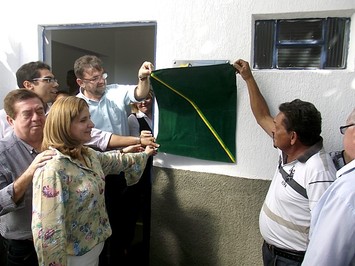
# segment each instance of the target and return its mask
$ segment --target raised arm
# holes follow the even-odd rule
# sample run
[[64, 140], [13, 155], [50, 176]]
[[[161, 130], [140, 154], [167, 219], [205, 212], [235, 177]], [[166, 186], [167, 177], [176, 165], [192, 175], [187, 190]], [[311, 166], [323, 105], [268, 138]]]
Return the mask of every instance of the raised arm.
[[138, 78], [139, 80], [138, 85], [135, 90], [135, 96], [136, 100], [140, 101], [146, 98], [148, 95], [150, 88], [150, 86], [149, 77], [154, 68], [153, 64], [147, 61], [143, 63], [139, 70], [138, 74]]
[[270, 114], [269, 108], [263, 96], [260, 91], [258, 86], [254, 78], [250, 68], [249, 63], [241, 59], [239, 59], [233, 63], [233, 65], [246, 83], [248, 88], [250, 103], [251, 108], [254, 116], [258, 124], [263, 128], [266, 133], [272, 137], [272, 134], [274, 125], [273, 118]]

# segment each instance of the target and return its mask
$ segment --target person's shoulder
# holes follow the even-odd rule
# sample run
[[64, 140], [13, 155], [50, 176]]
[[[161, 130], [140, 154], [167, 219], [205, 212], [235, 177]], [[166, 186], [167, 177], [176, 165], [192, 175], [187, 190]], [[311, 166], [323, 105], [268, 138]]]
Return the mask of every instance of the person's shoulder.
[[97, 150], [96, 150], [93, 148], [88, 146], [86, 147], [87, 149], [87, 153], [89, 157], [92, 156], [96, 157], [99, 156], [104, 152]]
[[14, 146], [15, 144], [19, 142], [21, 143], [21, 141], [17, 138], [13, 132], [11, 132], [4, 137], [5, 138], [0, 139], [0, 152], [4, 152], [2, 151], [7, 150]]
[[337, 170], [330, 155], [322, 148], [321, 150], [314, 154], [306, 161], [305, 165], [307, 169], [312, 169], [312, 171], [314, 171], [328, 173], [327, 175], [329, 175], [334, 176], [334, 180], [335, 179], [335, 175]]
[[114, 83], [116, 84], [112, 84], [106, 85], [106, 90], [110, 90], [119, 88], [124, 85], [118, 84]]
[[355, 176], [355, 171], [350, 172], [352, 173], [346, 173], [335, 180], [329, 188], [338, 197], [342, 199], [342, 201], [349, 201], [353, 202], [354, 205], [355, 203], [355, 184], [354, 180]]
[[7, 150], [10, 146], [8, 141], [6, 141], [6, 139], [8, 137], [6, 137], [2, 139], [0, 139], [0, 153], [1, 153]]
[[136, 87], [136, 85], [120, 84], [110, 84], [106, 86], [106, 91], [111, 93], [113, 92], [117, 93], [121, 93], [123, 94], [128, 92], [129, 91], [134, 91], [134, 90]]
[[70, 158], [69, 156], [62, 153], [58, 150], [54, 148], [49, 148], [50, 150], [54, 150], [56, 153], [56, 155], [52, 156], [52, 158], [45, 162], [47, 163], [43, 166], [43, 169], [50, 170], [51, 172], [55, 171], [53, 172], [57, 171], [67, 165]]
[[329, 153], [324, 150], [326, 149], [322, 148], [320, 150], [316, 152], [312, 155], [310, 156], [306, 162], [310, 164], [323, 164], [323, 163], [332, 161], [332, 159]]
[[128, 117], [128, 119], [136, 119], [137, 118], [137, 114], [135, 113], [131, 113]]

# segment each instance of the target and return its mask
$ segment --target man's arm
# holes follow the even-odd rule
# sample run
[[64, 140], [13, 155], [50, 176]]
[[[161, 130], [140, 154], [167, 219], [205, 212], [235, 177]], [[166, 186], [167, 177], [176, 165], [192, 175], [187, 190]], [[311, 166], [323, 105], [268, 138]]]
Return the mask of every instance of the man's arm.
[[112, 134], [112, 135], [108, 144], [108, 148], [112, 149], [121, 147], [125, 147], [133, 145], [140, 144], [143, 146], [151, 146], [157, 148], [159, 147], [159, 145], [155, 143], [155, 138], [154, 138], [151, 133], [150, 136], [144, 137], [141, 134], [141, 137], [127, 136], [123, 136]]
[[241, 59], [239, 59], [233, 63], [233, 65], [244, 80], [246, 82], [249, 94], [250, 104], [253, 114], [258, 124], [264, 129], [266, 133], [272, 137], [272, 133], [274, 125], [273, 118], [270, 113], [268, 106], [264, 98], [259, 89], [250, 69], [249, 63]]
[[140, 144], [144, 146], [150, 145], [158, 149], [159, 145], [155, 143], [155, 138], [150, 134], [141, 135], [141, 137], [127, 136], [122, 136], [114, 134], [94, 128], [93, 127], [91, 135], [91, 140], [84, 145], [93, 147], [94, 149], [98, 149], [102, 151], [105, 151], [109, 149], [115, 149], [125, 147], [132, 145]]
[[45, 165], [47, 160], [51, 159], [56, 153], [56, 152], [51, 150], [47, 150], [37, 155], [36, 157], [22, 175], [14, 181], [13, 186], [13, 201], [16, 203], [23, 197], [28, 187], [32, 185], [32, 181], [34, 173], [36, 169]]
[[152, 63], [148, 62], [144, 62], [140, 68], [138, 74], [138, 76], [139, 80], [138, 85], [135, 90], [135, 94], [134, 95], [136, 100], [140, 101], [145, 99], [148, 95], [150, 88], [150, 86], [149, 77], [154, 67]]

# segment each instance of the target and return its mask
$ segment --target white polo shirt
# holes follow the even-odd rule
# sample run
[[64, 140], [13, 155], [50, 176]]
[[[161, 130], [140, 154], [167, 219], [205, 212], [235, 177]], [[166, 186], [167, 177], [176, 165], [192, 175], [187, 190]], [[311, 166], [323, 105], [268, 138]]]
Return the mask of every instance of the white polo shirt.
[[310, 212], [326, 189], [332, 184], [336, 177], [336, 170], [329, 154], [325, 152], [322, 145], [322, 141], [311, 147], [301, 156], [295, 161], [285, 164], [286, 158], [279, 149], [279, 153], [282, 159], [282, 166], [288, 174], [293, 173], [293, 179], [307, 190], [308, 199], [303, 196], [296, 191], [288, 184], [285, 181], [278, 169], [276, 171], [268, 192], [259, 217], [259, 224], [261, 233], [266, 242], [280, 248], [299, 251], [305, 251], [308, 243], [308, 238], [311, 216]]

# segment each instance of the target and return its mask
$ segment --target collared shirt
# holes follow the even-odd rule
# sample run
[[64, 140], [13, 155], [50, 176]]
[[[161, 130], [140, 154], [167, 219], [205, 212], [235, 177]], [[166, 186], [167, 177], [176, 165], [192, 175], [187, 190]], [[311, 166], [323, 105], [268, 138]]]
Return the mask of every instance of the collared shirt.
[[308, 236], [311, 217], [311, 211], [316, 203], [324, 192], [335, 179], [336, 170], [329, 154], [325, 152], [322, 145], [322, 140], [320, 142], [311, 147], [301, 156], [292, 162], [286, 163], [285, 155], [279, 152], [283, 159], [282, 166], [286, 172], [293, 176], [294, 180], [307, 190], [308, 199], [301, 195], [286, 183], [278, 169], [276, 171], [263, 205], [260, 215], [259, 224], [261, 233], [265, 241], [280, 248], [301, 251], [305, 251], [308, 243]]
[[18, 177], [22, 175], [32, 162], [38, 153], [31, 146], [24, 142], [15, 135], [12, 131], [10, 135], [0, 140], [0, 231], [2, 236], [8, 239], [14, 239], [19, 240], [32, 238], [31, 225], [32, 199], [32, 187], [30, 184], [22, 200], [16, 204], [13, 200], [13, 183]]
[[80, 91], [76, 96], [85, 99], [89, 106], [89, 110], [91, 115], [91, 118], [95, 125], [95, 128], [123, 136], [129, 136], [128, 117], [129, 112], [130, 114], [130, 108], [129, 104], [132, 102], [137, 102], [134, 96], [136, 85], [124, 85], [112, 84], [106, 86], [106, 90], [104, 94], [99, 101], [91, 100], [86, 97], [82, 92], [80, 87]]
[[345, 265], [355, 265], [355, 159], [337, 171], [337, 179], [325, 192], [312, 212], [312, 221], [310, 231], [310, 242], [302, 265], [307, 266], [320, 265], [324, 266]]
[[117, 151], [107, 152], [96, 152], [89, 148], [89, 154], [85, 158], [87, 166], [57, 151], [57, 155], [47, 162], [45, 166], [36, 170], [33, 181], [33, 208], [32, 223], [33, 237], [40, 265], [66, 265], [67, 255], [80, 256], [85, 254], [98, 244], [106, 240], [112, 234], [105, 205], [104, 192], [104, 179], [107, 174], [116, 174], [123, 171], [129, 176], [138, 181], [145, 167], [148, 157], [146, 153], [121, 154]]

